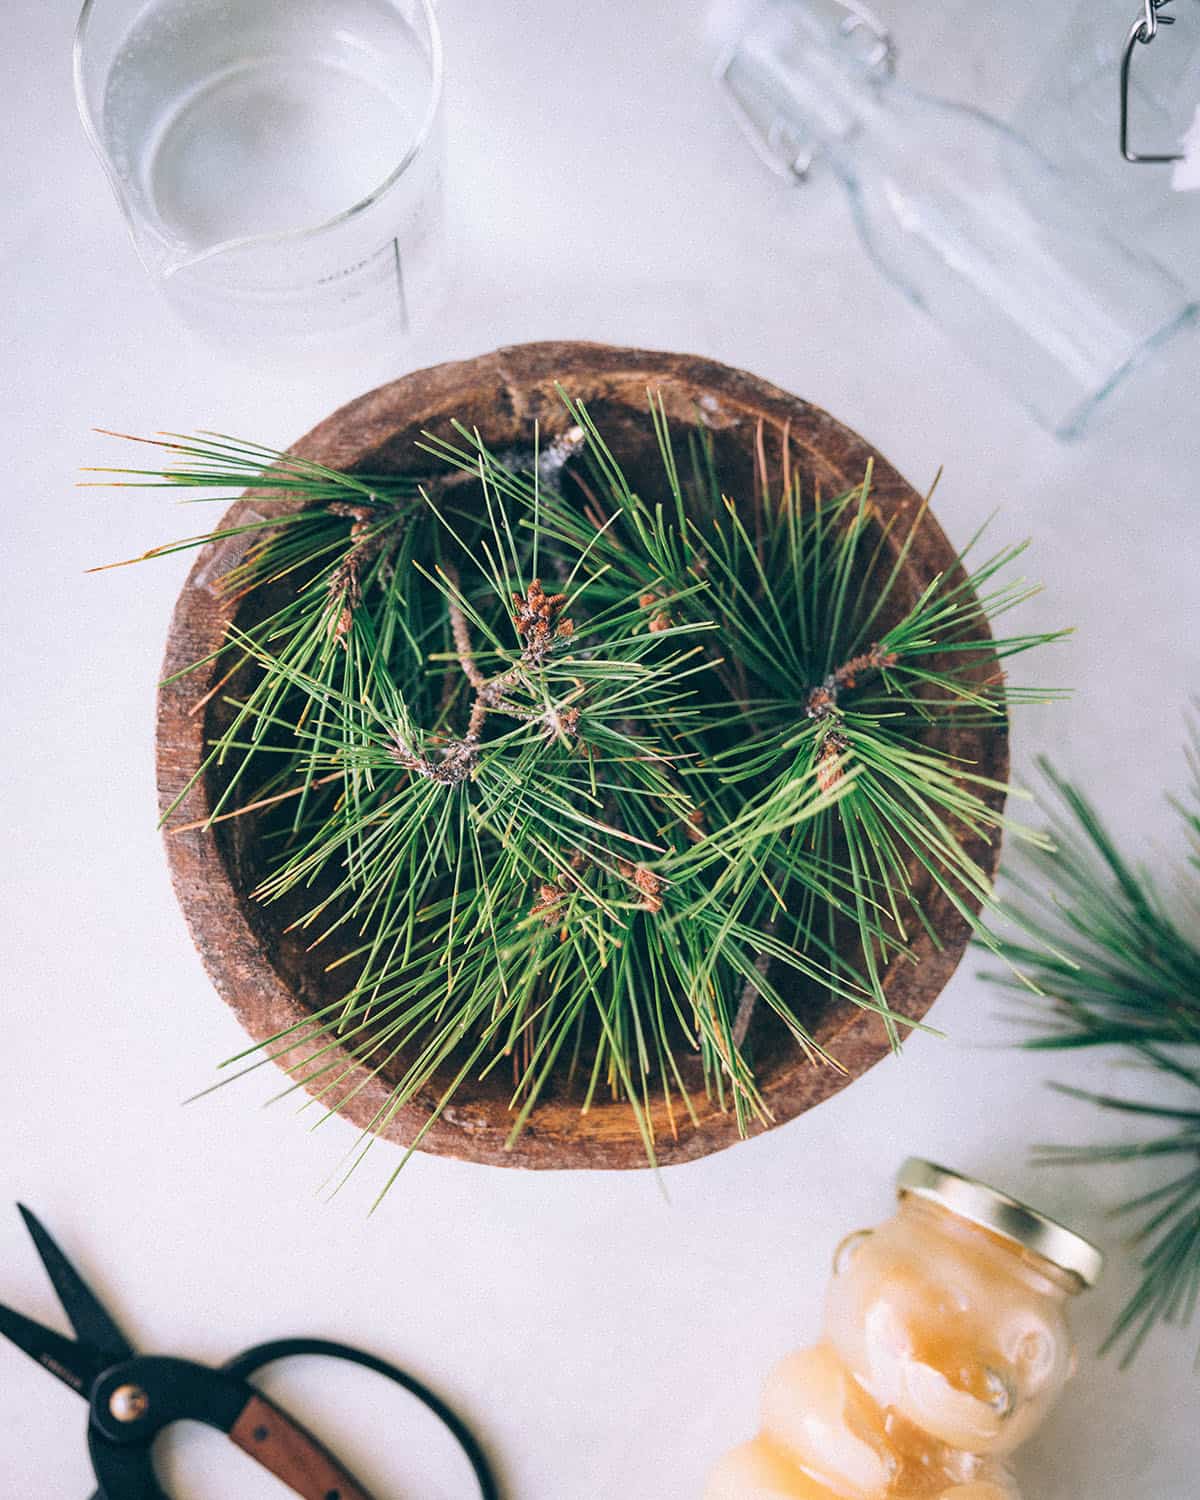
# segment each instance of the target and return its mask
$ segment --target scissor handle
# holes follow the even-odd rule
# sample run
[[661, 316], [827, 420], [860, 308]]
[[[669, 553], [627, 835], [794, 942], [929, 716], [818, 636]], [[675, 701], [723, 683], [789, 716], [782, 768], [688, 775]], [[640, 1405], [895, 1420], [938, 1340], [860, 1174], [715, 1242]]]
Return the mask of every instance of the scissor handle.
[[93, 1387], [88, 1437], [93, 1466], [104, 1500], [167, 1500], [155, 1479], [150, 1450], [155, 1437], [166, 1427], [179, 1420], [196, 1420], [226, 1433], [237, 1446], [290, 1487], [303, 1500], [373, 1500], [367, 1490], [306, 1429], [236, 1374], [178, 1359], [151, 1356], [131, 1358], [105, 1372]]
[[265, 1343], [249, 1349], [232, 1359], [223, 1368], [225, 1373], [245, 1382], [262, 1367], [280, 1360], [302, 1355], [334, 1358], [360, 1366], [383, 1376], [412, 1394], [446, 1426], [467, 1457], [480, 1490], [481, 1500], [500, 1500], [500, 1491], [488, 1460], [475, 1436], [462, 1419], [436, 1394], [412, 1375], [371, 1354], [330, 1341], [307, 1338], [293, 1338]]
[[229, 1434], [235, 1444], [305, 1500], [372, 1500], [371, 1496], [305, 1428], [264, 1397], [256, 1394], [249, 1400]]
[[148, 1450], [114, 1448], [108, 1445], [89, 1427], [88, 1444], [94, 1473], [99, 1485], [90, 1500], [170, 1500], [158, 1485]]

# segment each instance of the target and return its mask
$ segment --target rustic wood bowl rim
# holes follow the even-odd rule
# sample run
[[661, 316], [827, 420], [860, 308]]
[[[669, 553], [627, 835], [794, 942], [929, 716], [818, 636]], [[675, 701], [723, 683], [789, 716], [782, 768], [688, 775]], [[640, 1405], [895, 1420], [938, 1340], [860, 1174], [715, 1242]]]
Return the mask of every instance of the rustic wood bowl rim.
[[[482, 401], [515, 422], [553, 421], [559, 379], [576, 395], [645, 406], [647, 388], [661, 391], [674, 412], [699, 410], [712, 427], [744, 427], [750, 442], [760, 417], [789, 440], [826, 480], [828, 494], [860, 482], [870, 461], [876, 505], [912, 520], [923, 499], [872, 446], [826, 412], [753, 375], [701, 357], [569, 341], [525, 344], [412, 373], [347, 403], [301, 439], [291, 451], [336, 467], [366, 463], [394, 434], [436, 425]], [[278, 970], [252, 918], [248, 895], [235, 884], [213, 827], [175, 828], [204, 818], [210, 809], [206, 780], [196, 776], [203, 757], [206, 718], [197, 701], [215, 685], [217, 666], [174, 677], [220, 645], [228, 615], [218, 581], [247, 543], [236, 536], [202, 549], [179, 596], [171, 622], [158, 703], [157, 768], [160, 809], [167, 809], [191, 779], [196, 781], [164, 832], [171, 878], [196, 946], [217, 989], [255, 1042], [263, 1043], [312, 1014]], [[648, 1163], [630, 1106], [620, 1101], [597, 1101], [585, 1115], [574, 1102], [554, 1101], [536, 1108], [523, 1135], [509, 1148], [509, 1110], [464, 1088], [421, 1140], [421, 1150], [481, 1163], [525, 1168], [630, 1168]], [[873, 1014], [844, 1002], [831, 1006], [830, 1044], [846, 1071], [814, 1067], [800, 1055], [778, 1063], [762, 1087], [774, 1126], [789, 1121], [853, 1082], [890, 1051], [883, 1025]], [[883, 979], [892, 1006], [914, 1020], [922, 1019], [954, 971], [970, 938], [968, 923], [943, 910], [937, 945], [923, 932], [914, 943], [918, 964], [893, 960]], [[657, 1160], [663, 1165], [699, 1158], [741, 1139], [733, 1115], [700, 1097], [695, 1121], [677, 1108], [673, 1123], [660, 1109], [654, 1118]], [[927, 513], [918, 531], [910, 563], [926, 578], [952, 567], [956, 556], [940, 527]], [[386, 1086], [355, 1064], [358, 1090], [341, 1113], [366, 1130], [386, 1104]], [[1008, 775], [1007, 729], [1003, 725], [980, 735], [975, 771], [1003, 785]], [[428, 1120], [428, 1100], [398, 1110], [379, 1134], [407, 1145]], [[263, 493], [246, 492], [228, 514], [264, 511]], [[996, 872], [999, 838], [974, 851], [989, 875]], [[291, 1063], [305, 1055], [301, 1046], [282, 1059]]]

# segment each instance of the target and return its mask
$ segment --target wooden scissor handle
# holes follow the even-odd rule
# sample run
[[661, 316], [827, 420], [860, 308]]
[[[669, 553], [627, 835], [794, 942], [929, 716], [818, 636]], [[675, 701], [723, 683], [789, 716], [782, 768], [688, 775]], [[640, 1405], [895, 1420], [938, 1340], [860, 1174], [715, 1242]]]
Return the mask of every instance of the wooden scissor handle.
[[370, 1495], [310, 1433], [263, 1396], [255, 1394], [246, 1404], [229, 1433], [231, 1440], [260, 1465], [275, 1475], [304, 1500], [373, 1500]]
[[231, 1359], [224, 1368], [226, 1373], [242, 1381], [248, 1381], [266, 1365], [296, 1357], [316, 1356], [348, 1362], [379, 1374], [409, 1392], [444, 1425], [460, 1447], [469, 1463], [479, 1488], [480, 1500], [501, 1500], [498, 1482], [481, 1445], [465, 1422], [443, 1399], [417, 1378], [370, 1353], [326, 1340], [311, 1338], [291, 1338], [258, 1345]]

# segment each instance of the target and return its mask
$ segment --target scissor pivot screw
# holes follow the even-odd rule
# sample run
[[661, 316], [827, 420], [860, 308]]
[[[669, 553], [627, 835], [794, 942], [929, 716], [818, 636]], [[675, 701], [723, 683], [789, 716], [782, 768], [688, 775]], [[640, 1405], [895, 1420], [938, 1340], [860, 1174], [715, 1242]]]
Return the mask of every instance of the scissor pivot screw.
[[125, 1383], [114, 1390], [109, 1399], [109, 1411], [115, 1420], [122, 1423], [131, 1423], [143, 1417], [149, 1408], [149, 1396], [140, 1386]]

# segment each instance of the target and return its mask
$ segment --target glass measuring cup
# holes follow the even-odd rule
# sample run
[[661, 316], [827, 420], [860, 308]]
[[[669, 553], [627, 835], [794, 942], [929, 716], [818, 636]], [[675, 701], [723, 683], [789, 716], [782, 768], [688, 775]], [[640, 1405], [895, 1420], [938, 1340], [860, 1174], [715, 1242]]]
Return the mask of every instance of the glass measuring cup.
[[442, 57], [437, 21], [427, 0], [85, 0], [76, 31], [74, 65], [77, 101], [86, 132], [109, 178], [142, 262], [183, 320], [226, 345], [268, 352], [325, 348], [407, 333], [434, 302], [444, 267]]

